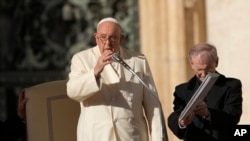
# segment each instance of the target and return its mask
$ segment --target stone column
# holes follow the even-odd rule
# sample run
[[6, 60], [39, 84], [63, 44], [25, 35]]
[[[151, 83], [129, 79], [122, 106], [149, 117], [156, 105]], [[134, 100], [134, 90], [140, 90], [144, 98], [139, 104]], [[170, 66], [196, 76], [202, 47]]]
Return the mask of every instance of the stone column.
[[[187, 81], [189, 77], [188, 74], [191, 73], [189, 65], [187, 59], [187, 51], [191, 44], [195, 42], [201, 41], [204, 37], [203, 36], [204, 34], [200, 30], [203, 24], [199, 21], [205, 19], [200, 19], [199, 11], [196, 11], [202, 5], [203, 0], [199, 1], [191, 0], [159, 0], [155, 1], [149, 0], [139, 0], [140, 42], [141, 40], [141, 52], [145, 54], [149, 62], [153, 75], [162, 105], [166, 122], [168, 116], [173, 110], [173, 92], [176, 85], [183, 82]], [[169, 141], [176, 141], [179, 139], [174, 136], [170, 130], [168, 130]], [[191, 17], [193, 19], [188, 19]], [[196, 7], [194, 11], [194, 7]], [[196, 5], [201, 4], [198, 6]]]

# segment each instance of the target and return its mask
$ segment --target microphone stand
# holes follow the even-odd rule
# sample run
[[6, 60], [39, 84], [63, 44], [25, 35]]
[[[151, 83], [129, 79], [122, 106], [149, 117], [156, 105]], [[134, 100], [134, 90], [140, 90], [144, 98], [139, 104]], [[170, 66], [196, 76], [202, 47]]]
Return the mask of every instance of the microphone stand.
[[160, 101], [158, 97], [145, 83], [131, 68], [122, 60], [118, 53], [114, 53], [112, 57], [113, 59], [114, 60], [121, 64], [122, 65], [136, 77], [146, 89], [150, 91], [151, 93], [156, 99], [160, 106], [160, 110], [162, 125], [163, 123], [162, 132], [162, 141], [168, 141], [167, 135], [164, 134], [168, 132], [167, 131], [165, 125], [165, 120], [164, 118], [162, 109]]

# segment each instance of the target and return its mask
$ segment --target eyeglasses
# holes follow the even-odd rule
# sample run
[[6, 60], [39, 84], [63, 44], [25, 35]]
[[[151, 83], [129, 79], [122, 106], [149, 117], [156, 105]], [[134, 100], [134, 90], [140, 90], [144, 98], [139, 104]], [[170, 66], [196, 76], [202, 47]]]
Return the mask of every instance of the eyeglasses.
[[115, 42], [119, 39], [115, 36], [111, 36], [109, 37], [105, 35], [100, 35], [102, 36], [97, 37], [102, 43], [106, 43], [107, 41], [108, 40], [113, 43], [114, 42]]

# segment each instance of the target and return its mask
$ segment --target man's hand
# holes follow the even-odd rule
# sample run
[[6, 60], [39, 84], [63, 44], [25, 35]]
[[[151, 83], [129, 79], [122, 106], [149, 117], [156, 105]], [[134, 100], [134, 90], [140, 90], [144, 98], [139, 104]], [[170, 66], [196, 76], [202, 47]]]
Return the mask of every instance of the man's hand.
[[98, 59], [97, 63], [94, 69], [94, 73], [96, 78], [99, 78], [100, 74], [103, 70], [105, 66], [106, 65], [111, 63], [112, 61], [112, 54], [113, 52], [109, 50], [106, 50]]
[[194, 110], [194, 114], [201, 117], [205, 117], [209, 115], [209, 113], [206, 103], [203, 101], [201, 102], [196, 106]]
[[184, 128], [188, 126], [188, 125], [192, 123], [192, 120], [194, 116], [194, 113], [192, 113], [184, 119], [183, 120], [179, 120], [179, 125]]
[[19, 94], [18, 98], [18, 102], [17, 113], [20, 118], [25, 121], [26, 119], [26, 108], [25, 107], [28, 99], [26, 98], [25, 97], [25, 89], [22, 89]]

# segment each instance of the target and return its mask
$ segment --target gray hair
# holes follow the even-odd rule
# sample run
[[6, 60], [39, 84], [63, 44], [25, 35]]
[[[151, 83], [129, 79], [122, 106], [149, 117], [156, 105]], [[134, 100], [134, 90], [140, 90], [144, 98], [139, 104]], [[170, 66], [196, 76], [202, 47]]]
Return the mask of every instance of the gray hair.
[[217, 50], [215, 46], [212, 45], [207, 43], [200, 43], [195, 45], [190, 49], [189, 54], [189, 60], [192, 60], [192, 56], [196, 55], [201, 52], [203, 51], [207, 51], [212, 58], [213, 59], [216, 61], [218, 60]]

